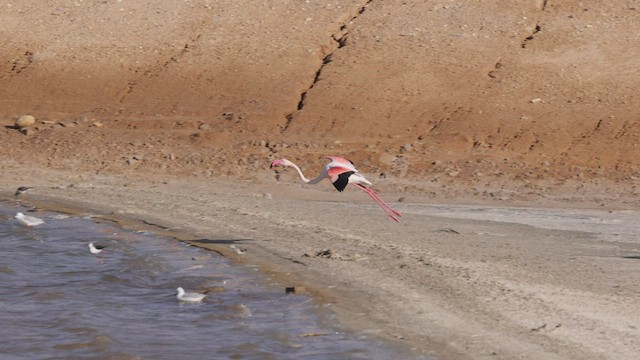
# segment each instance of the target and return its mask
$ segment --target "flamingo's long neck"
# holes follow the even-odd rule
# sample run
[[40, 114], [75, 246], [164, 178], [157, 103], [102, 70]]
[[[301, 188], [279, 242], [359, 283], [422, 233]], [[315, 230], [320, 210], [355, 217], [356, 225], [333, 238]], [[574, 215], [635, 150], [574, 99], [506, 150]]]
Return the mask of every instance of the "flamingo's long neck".
[[319, 182], [327, 176], [324, 172], [324, 171], [314, 179], [307, 179], [301, 170], [296, 164], [292, 163], [291, 162], [291, 167], [293, 167], [298, 173], [301, 179], [306, 183], [310, 184], [314, 184]]

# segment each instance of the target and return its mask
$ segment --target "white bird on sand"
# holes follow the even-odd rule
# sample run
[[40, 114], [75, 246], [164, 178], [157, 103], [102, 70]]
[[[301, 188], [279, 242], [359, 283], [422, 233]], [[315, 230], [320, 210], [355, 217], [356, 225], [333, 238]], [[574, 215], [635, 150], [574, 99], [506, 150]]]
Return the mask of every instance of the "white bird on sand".
[[32, 187], [20, 186], [22, 187], [17, 188], [16, 192], [15, 193], [15, 197], [17, 197], [22, 194], [32, 189]]
[[186, 293], [184, 289], [181, 287], [176, 288], [177, 292], [176, 298], [180, 301], [189, 302], [199, 302], [203, 300], [206, 296], [205, 294], [193, 293]]
[[99, 245], [94, 245], [93, 243], [89, 243], [88, 245], [89, 249], [92, 254], [98, 254], [107, 246]]
[[40, 225], [45, 223], [42, 219], [26, 215], [20, 212], [18, 212], [15, 217], [18, 221], [20, 224], [31, 227]]

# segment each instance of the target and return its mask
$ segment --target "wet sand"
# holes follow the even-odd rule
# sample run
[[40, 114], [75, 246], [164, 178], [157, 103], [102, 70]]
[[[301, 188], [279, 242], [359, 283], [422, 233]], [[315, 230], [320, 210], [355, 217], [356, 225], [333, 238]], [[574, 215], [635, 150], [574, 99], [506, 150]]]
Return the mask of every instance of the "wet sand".
[[[22, 201], [41, 206], [67, 207], [100, 213], [106, 217], [151, 228], [223, 254], [242, 263], [257, 265], [260, 270], [274, 274], [294, 286], [304, 286], [323, 302], [331, 303], [341, 322], [355, 330], [376, 334], [420, 354], [429, 354], [441, 359], [482, 358], [609, 359], [634, 358], [640, 350], [640, 303], [638, 297], [640, 246], [634, 210], [504, 208], [492, 204], [465, 206], [447, 204], [393, 203], [404, 214], [399, 225], [388, 218], [366, 195], [354, 190], [338, 195], [328, 183], [314, 187], [270, 181], [230, 182], [156, 176], [152, 179], [127, 175], [94, 175], [7, 167], [1, 176], [5, 198], [11, 198], [18, 185], [35, 186], [34, 190], [21, 196]], [[393, 202], [400, 195], [385, 192], [382, 197]], [[240, 255], [230, 248], [230, 244], [247, 251]]]

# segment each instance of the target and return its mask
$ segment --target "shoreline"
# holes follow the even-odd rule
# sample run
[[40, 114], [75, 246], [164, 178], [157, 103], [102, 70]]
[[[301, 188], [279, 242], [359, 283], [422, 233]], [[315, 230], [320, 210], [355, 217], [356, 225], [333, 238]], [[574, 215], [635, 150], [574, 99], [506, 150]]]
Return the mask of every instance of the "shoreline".
[[[36, 186], [23, 200], [42, 206], [41, 200], [59, 209], [83, 209], [103, 213], [108, 221], [115, 220], [126, 226], [160, 229], [157, 233], [213, 250], [238, 263], [251, 265], [285, 283], [305, 287], [317, 301], [329, 303], [339, 322], [353, 331], [373, 334], [398, 348], [420, 355], [443, 359], [478, 358], [505, 359], [521, 356], [531, 358], [623, 358], [640, 349], [635, 323], [640, 324], [637, 295], [633, 286], [640, 278], [634, 271], [634, 256], [640, 253], [640, 244], [613, 239], [605, 241], [592, 231], [553, 229], [547, 225], [533, 226], [514, 222], [450, 217], [434, 214], [438, 207], [411, 203], [394, 203], [403, 214], [402, 223], [395, 224], [376, 206], [354, 191], [343, 198], [319, 189], [284, 184], [249, 186], [236, 183], [156, 177], [153, 181], [129, 175], [100, 176], [40, 170], [37, 176], [16, 171], [4, 171], [3, 177], [9, 190], [21, 185]], [[530, 216], [517, 208], [467, 205], [471, 212], [500, 208], [517, 216]], [[596, 213], [611, 214], [614, 226], [617, 215], [632, 211], [588, 210]], [[238, 255], [229, 247], [230, 243], [247, 250], [244, 255]], [[5, 191], [2, 197], [11, 198], [13, 194]], [[579, 210], [565, 209], [580, 216]], [[628, 227], [630, 233], [635, 234], [636, 228]]]
[[[143, 224], [121, 223], [119, 219], [51, 203], [15, 203], [3, 199], [0, 204], [5, 255], [4, 272], [13, 276], [5, 277], [11, 289], [24, 290], [18, 295], [28, 307], [34, 303], [44, 306], [30, 316], [21, 308], [8, 313], [8, 337], [20, 343], [21, 336], [33, 336], [33, 342], [21, 345], [5, 345], [6, 355], [26, 352], [42, 358], [54, 352], [61, 358], [82, 356], [83, 349], [92, 348], [91, 352], [107, 357], [115, 352], [117, 357], [164, 357], [168, 354], [189, 354], [196, 357], [219, 353], [243, 357], [267, 354], [277, 357], [303, 355], [350, 357], [353, 353], [378, 359], [409, 358], [406, 353], [373, 336], [354, 332], [338, 322], [328, 306], [303, 293], [287, 294], [284, 284], [250, 266], [245, 266], [200, 246], [193, 246], [161, 233], [158, 229], [147, 231], [152, 226]], [[185, 304], [175, 299], [178, 286], [208, 295], [201, 305]], [[44, 225], [28, 229], [13, 219], [13, 213], [26, 210], [46, 221]], [[112, 320], [106, 323], [84, 317], [76, 318], [59, 315], [67, 312], [87, 314], [99, 312]], [[88, 242], [105, 245], [107, 253], [89, 254], [85, 247]], [[50, 331], [58, 329], [63, 332], [74, 323], [83, 327], [63, 338]], [[35, 251], [40, 259], [25, 268], [23, 261]], [[157, 350], [152, 334], [167, 337]], [[71, 290], [54, 298], [44, 297], [63, 288]], [[38, 252], [39, 245], [53, 246], [54, 252]], [[163, 333], [166, 327], [175, 327], [174, 337]], [[138, 319], [138, 325], [122, 326], [132, 319]], [[72, 260], [80, 245], [83, 254]], [[96, 332], [100, 334], [100, 342], [92, 341]], [[76, 294], [84, 290], [88, 291], [84, 296]], [[118, 349], [110, 349], [115, 341]], [[122, 338], [123, 331], [131, 336]], [[123, 309], [129, 315], [122, 318]], [[211, 334], [218, 340], [211, 342]], [[41, 325], [33, 328], [34, 321]]]
[[[354, 309], [353, 303], [344, 303], [336, 299], [347, 298], [358, 298], [361, 294], [352, 290], [340, 290], [318, 278], [296, 274], [296, 266], [289, 266], [281, 260], [291, 261], [293, 259], [284, 259], [259, 247], [252, 247], [251, 253], [237, 254], [227, 243], [242, 243], [243, 239], [216, 240], [208, 241], [195, 236], [196, 231], [192, 229], [181, 229], [165, 219], [146, 216], [136, 216], [114, 213], [114, 206], [102, 205], [90, 202], [74, 201], [68, 201], [54, 195], [41, 195], [24, 201], [24, 196], [18, 200], [0, 192], [0, 201], [13, 204], [29, 205], [43, 211], [50, 211], [73, 215], [84, 215], [91, 214], [94, 221], [112, 223], [124, 229], [136, 231], [149, 231], [159, 236], [171, 238], [218, 254], [240, 266], [247, 266], [258, 269], [262, 273], [268, 275], [273, 281], [304, 289], [299, 294], [309, 294], [316, 304], [331, 305], [328, 311], [335, 314], [338, 325], [351, 333], [365, 332], [370, 336], [372, 341], [383, 341], [385, 346], [397, 353], [412, 357], [421, 358], [423, 354], [417, 354], [415, 346], [408, 346], [407, 342], [402, 341], [403, 336], [390, 336], [383, 331], [366, 331], [362, 325], [354, 328], [349, 319]], [[317, 310], [323, 312], [327, 310]]]
[[[167, 228], [239, 261], [249, 261], [290, 278], [334, 303], [341, 322], [439, 359], [627, 359], [640, 354], [639, 243], [635, 218], [640, 217], [640, 157], [637, 84], [640, 79], [637, 8], [632, 2], [530, 1], [504, 5], [504, 1], [377, 2], [369, 1], [239, 3], [233, 0], [172, 2], [126, 1], [77, 1], [72, 7], [60, 3], [11, 2], [0, 14], [0, 30], [7, 46], [3, 56], [0, 125], [0, 197], [11, 199], [17, 186], [35, 186], [23, 200], [51, 200], [57, 204], [98, 210], [110, 216]], [[402, 222], [396, 225], [362, 192], [348, 188], [339, 194], [326, 182], [313, 187], [299, 184], [293, 172], [268, 171], [268, 163], [279, 158], [291, 158], [308, 174], [318, 171], [332, 153], [354, 161], [382, 198], [403, 213]], [[242, 257], [232, 251], [230, 243], [248, 250]]]

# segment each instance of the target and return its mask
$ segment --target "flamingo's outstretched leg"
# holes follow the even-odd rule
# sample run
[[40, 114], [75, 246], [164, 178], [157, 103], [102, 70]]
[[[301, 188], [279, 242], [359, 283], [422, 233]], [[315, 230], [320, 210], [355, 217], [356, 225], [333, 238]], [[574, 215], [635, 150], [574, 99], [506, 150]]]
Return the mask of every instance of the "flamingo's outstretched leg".
[[395, 214], [400, 217], [402, 216], [398, 211], [394, 209], [388, 204], [382, 200], [379, 196], [373, 189], [367, 188], [368, 192], [372, 195], [378, 200], [382, 203], [390, 210]]
[[369, 195], [391, 218], [397, 222], [400, 222], [396, 215], [401, 217], [401, 214], [390, 206], [379, 197], [375, 191], [360, 184], [353, 184], [355, 185]]
[[402, 216], [401, 215], [397, 210], [393, 209], [390, 205], [383, 201], [375, 191], [360, 184], [355, 184], [372, 197], [377, 203], [386, 208], [398, 216]]

